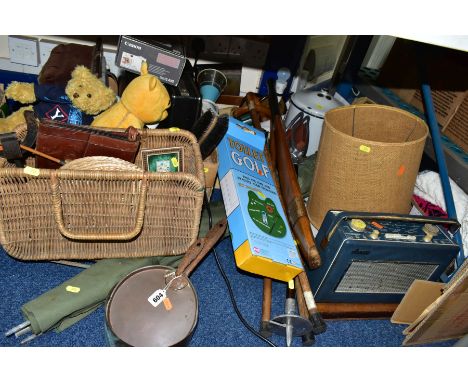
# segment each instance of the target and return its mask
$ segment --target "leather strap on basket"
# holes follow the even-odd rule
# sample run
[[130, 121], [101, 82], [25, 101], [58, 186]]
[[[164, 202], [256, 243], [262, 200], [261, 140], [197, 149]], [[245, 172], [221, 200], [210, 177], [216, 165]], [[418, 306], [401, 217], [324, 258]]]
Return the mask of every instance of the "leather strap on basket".
[[227, 226], [227, 221], [225, 217], [213, 226], [204, 238], [199, 239], [190, 246], [176, 271], [176, 277], [183, 274], [188, 277], [193, 270], [214, 246], [222, 236]]
[[143, 226], [147, 192], [148, 186], [147, 172], [142, 174], [140, 191], [134, 227], [130, 231], [122, 233], [91, 233], [87, 232], [83, 233], [75, 233], [66, 228], [63, 219], [62, 202], [58, 185], [59, 183], [58, 176], [56, 171], [51, 171], [50, 183], [52, 192], [52, 198], [54, 217], [59, 230], [62, 235], [70, 239], [75, 240], [109, 241], [122, 241], [131, 240], [141, 232]]
[[140, 141], [140, 132], [135, 127], [131, 126], [123, 131], [119, 131], [108, 129], [101, 129], [84, 125], [74, 125], [62, 122], [52, 120], [48, 119], [41, 119], [40, 123], [47, 126], [59, 128], [66, 128], [72, 130], [85, 132], [91, 134], [105, 136], [114, 138], [118, 139], [127, 140], [131, 142]]

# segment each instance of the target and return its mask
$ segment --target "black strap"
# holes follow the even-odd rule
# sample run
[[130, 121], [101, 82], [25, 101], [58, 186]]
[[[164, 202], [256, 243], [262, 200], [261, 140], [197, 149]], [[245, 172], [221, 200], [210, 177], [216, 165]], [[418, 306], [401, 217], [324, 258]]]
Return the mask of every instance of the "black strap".
[[[34, 147], [36, 143], [38, 127], [38, 122], [36, 116], [34, 112], [29, 110], [25, 110], [27, 111], [24, 111], [24, 116], [26, 121], [27, 127], [27, 133], [22, 143], [23, 146], [28, 146], [26, 147], [34, 148]], [[23, 150], [24, 154], [27, 152]]]
[[23, 168], [25, 163], [24, 160], [29, 153], [27, 151], [20, 148], [20, 144], [32, 148], [35, 146], [37, 134], [37, 120], [33, 111], [25, 110], [24, 115], [27, 125], [27, 133], [22, 143], [19, 142], [15, 132], [12, 132], [0, 134], [0, 142], [3, 147], [3, 149], [0, 155], [6, 158], [10, 162], [14, 163], [18, 167]]
[[9, 162], [14, 162], [17, 167], [24, 167], [24, 161], [23, 154], [21, 150], [20, 145], [15, 132], [11, 132], [9, 133], [5, 133], [0, 135], [0, 142], [3, 148], [3, 155]]

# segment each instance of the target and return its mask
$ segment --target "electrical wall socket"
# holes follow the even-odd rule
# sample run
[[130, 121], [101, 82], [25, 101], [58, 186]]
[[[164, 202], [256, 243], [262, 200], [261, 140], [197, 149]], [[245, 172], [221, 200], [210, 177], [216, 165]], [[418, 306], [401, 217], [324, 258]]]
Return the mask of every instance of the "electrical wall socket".
[[205, 43], [205, 52], [211, 53], [212, 55], [220, 57], [222, 59], [227, 55], [229, 48], [229, 42], [230, 38], [227, 36], [203, 36]]
[[258, 68], [262, 68], [265, 62], [269, 48], [269, 43], [262, 41], [256, 40], [252, 38], [240, 36], [196, 36], [204, 40], [205, 45], [204, 50], [200, 56], [203, 58], [219, 62], [231, 62], [242, 63], [243, 66]]
[[233, 57], [237, 57], [240, 58], [240, 57], [245, 50], [246, 42], [246, 40], [242, 38], [238, 37], [231, 37], [230, 40], [229, 49], [228, 54]]
[[242, 37], [231, 37], [230, 42], [228, 54], [230, 59], [237, 59], [244, 64], [254, 67], [262, 67], [265, 62], [269, 47], [267, 43], [246, 38]]
[[40, 62], [42, 66], [46, 63], [50, 56], [51, 51], [58, 45], [56, 42], [51, 41], [47, 40], [42, 40], [41, 38], [39, 46], [40, 54]]
[[12, 63], [16, 63], [38, 67], [39, 63], [39, 44], [38, 40], [34, 38], [14, 36], [9, 36], [9, 46], [10, 60]]

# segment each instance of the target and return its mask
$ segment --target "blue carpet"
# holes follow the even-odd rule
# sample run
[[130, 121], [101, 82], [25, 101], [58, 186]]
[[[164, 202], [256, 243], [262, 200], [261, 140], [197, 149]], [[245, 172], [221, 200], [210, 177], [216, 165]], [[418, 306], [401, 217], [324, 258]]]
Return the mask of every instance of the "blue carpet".
[[[189, 343], [190, 347], [262, 347], [267, 345], [247, 330], [235, 313], [230, 300], [226, 286], [218, 269], [212, 251], [193, 273], [191, 278], [199, 298], [199, 317], [198, 324]], [[0, 254], [0, 278], [1, 282], [0, 297], [0, 331], [0, 345], [5, 346], [19, 346], [19, 341], [13, 336], [7, 338], [3, 336], [3, 332], [24, 321], [19, 308], [25, 303], [69, 279], [79, 273], [81, 269], [48, 262], [24, 262], [13, 259], [2, 250]], [[328, 320], [328, 331], [316, 337], [316, 347], [342, 347], [395, 347], [400, 346], [404, 338], [402, 334], [403, 325], [395, 325], [386, 320]], [[233, 288], [238, 307], [247, 322], [257, 330], [261, 316], [262, 278], [241, 271], [236, 267], [229, 238], [220, 242], [215, 249]], [[50, 331], [38, 337], [27, 345], [33, 347], [103, 347], [108, 346], [106, 339], [103, 306], [90, 315], [61, 333]], [[273, 281], [272, 316], [283, 314], [286, 284]], [[284, 337], [274, 335], [270, 339], [279, 346], [285, 346]], [[435, 346], [451, 346], [454, 341], [435, 344]], [[292, 346], [301, 346], [301, 340], [295, 337]]]

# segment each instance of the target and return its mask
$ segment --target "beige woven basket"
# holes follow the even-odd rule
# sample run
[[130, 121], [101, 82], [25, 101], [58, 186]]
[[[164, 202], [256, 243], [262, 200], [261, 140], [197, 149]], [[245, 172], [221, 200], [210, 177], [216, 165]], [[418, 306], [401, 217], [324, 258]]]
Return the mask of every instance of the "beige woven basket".
[[159, 173], [140, 171], [133, 167], [116, 168], [116, 164], [106, 169], [101, 162], [95, 162], [93, 166], [73, 168], [72, 162], [62, 169], [55, 170], [43, 169], [31, 171], [13, 167], [3, 159], [0, 163], [0, 243], [12, 257], [24, 260], [95, 259], [108, 258], [162, 256], [183, 254], [197, 238], [203, 198], [204, 181], [203, 166], [198, 144], [192, 133], [182, 130], [174, 132], [167, 129], [142, 130], [141, 146], [135, 162], [136, 166], [142, 168], [143, 159], [141, 151], [149, 149], [182, 147], [184, 171], [176, 173]]

